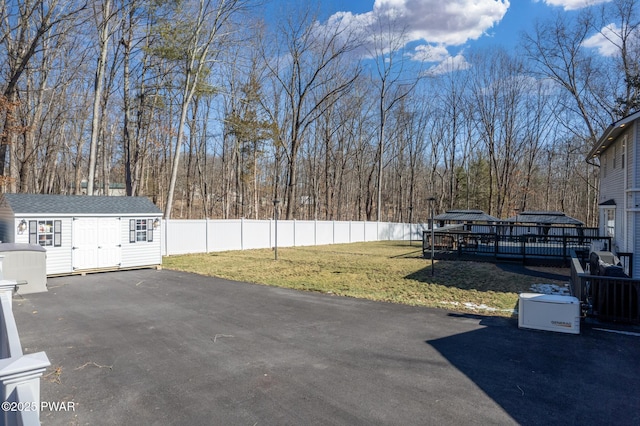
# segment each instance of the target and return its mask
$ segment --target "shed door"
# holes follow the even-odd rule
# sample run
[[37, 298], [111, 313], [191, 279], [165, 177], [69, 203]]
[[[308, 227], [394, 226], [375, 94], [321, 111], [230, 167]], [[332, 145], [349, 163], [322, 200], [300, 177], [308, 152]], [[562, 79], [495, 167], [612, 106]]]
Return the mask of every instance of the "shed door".
[[98, 267], [100, 268], [120, 266], [121, 262], [121, 222], [119, 218], [98, 218]]
[[98, 243], [97, 224], [98, 220], [95, 218], [79, 218], [73, 220], [72, 227], [72, 266], [73, 270], [82, 269], [91, 269], [97, 267], [98, 257]]
[[99, 268], [116, 267], [120, 265], [121, 261], [121, 246], [120, 242], [121, 236], [120, 219], [116, 218], [78, 218], [73, 221], [72, 240], [73, 251], [72, 254], [72, 266], [74, 270], [92, 269]]

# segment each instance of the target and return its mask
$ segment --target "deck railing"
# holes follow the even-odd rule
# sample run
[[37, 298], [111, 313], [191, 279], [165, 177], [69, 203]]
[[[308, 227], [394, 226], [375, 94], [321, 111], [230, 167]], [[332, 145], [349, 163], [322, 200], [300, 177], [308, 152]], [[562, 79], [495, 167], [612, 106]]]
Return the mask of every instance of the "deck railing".
[[[571, 257], [571, 251], [589, 250], [594, 244], [600, 249], [607, 249], [611, 244], [611, 238], [598, 236], [596, 228], [582, 228], [554, 227], [546, 228], [517, 225], [477, 225], [465, 226], [461, 225], [457, 227], [434, 229], [434, 249], [451, 252], [458, 255], [469, 255], [490, 256], [504, 260], [520, 260], [524, 262], [537, 260], [556, 261], [568, 264]], [[423, 252], [427, 257], [431, 248], [431, 231], [426, 229], [423, 233]]]

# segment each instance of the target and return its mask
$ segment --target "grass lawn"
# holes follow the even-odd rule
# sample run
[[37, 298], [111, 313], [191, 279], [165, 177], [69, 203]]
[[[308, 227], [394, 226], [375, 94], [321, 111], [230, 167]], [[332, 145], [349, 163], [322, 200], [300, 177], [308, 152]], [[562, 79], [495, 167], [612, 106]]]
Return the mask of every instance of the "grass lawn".
[[[386, 241], [309, 247], [278, 248], [278, 261], [274, 261], [274, 252], [270, 249], [235, 251], [165, 257], [162, 264], [165, 268], [247, 282], [388, 302], [435, 307], [443, 307], [454, 310], [473, 311], [509, 316], [517, 304], [519, 292], [528, 291], [532, 283], [552, 283], [564, 285], [568, 282], [568, 270], [553, 268], [506, 268], [502, 265], [482, 262], [450, 261], [438, 261], [434, 262], [435, 276], [431, 276], [430, 260], [421, 258], [421, 248], [416, 241], [412, 246], [407, 242]], [[555, 280], [541, 277], [541, 273], [567, 275], [566, 279]]]

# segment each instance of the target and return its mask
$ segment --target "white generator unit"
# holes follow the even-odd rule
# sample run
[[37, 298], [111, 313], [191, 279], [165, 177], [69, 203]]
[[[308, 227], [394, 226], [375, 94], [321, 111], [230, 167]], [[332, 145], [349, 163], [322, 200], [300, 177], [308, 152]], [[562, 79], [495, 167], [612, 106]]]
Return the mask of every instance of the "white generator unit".
[[519, 297], [519, 303], [518, 324], [519, 328], [535, 329], [565, 333], [576, 334], [580, 334], [580, 302], [576, 297], [559, 295], [552, 295], [532, 293], [522, 293]]

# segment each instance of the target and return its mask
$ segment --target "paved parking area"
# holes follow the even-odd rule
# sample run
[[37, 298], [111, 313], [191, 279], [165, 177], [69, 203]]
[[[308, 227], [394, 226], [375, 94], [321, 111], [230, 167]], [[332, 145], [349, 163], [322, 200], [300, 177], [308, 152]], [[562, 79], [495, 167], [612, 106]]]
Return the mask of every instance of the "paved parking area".
[[640, 337], [605, 332], [588, 325], [579, 336], [518, 329], [516, 320], [450, 313], [446, 311], [373, 302], [234, 282], [166, 270], [138, 270], [49, 279], [49, 292], [14, 298], [14, 312], [25, 352], [45, 351], [52, 363], [41, 383], [41, 400], [50, 402], [73, 401], [73, 411], [44, 410], [40, 415], [43, 425], [137, 424], [142, 425], [303, 425], [542, 424], [640, 424]]

